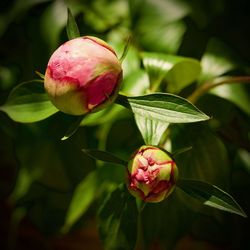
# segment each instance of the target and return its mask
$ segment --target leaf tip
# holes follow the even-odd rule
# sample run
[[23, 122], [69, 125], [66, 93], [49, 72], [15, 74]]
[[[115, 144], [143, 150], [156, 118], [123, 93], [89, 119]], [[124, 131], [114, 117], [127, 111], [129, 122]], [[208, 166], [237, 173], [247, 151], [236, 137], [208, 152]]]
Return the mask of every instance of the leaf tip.
[[245, 218], [248, 218], [248, 215], [242, 210], [241, 212], [241, 216]]
[[203, 112], [204, 116], [204, 120], [211, 120], [212, 118], [212, 116], [209, 116], [204, 113]]
[[63, 136], [61, 139], [61, 141], [67, 140], [69, 137], [67, 136]]
[[73, 17], [73, 15], [69, 7], [67, 7], [67, 12], [68, 20], [70, 20], [68, 19]]
[[45, 75], [36, 70], [35, 72], [40, 78], [44, 80], [45, 79]]
[[69, 40], [79, 37], [80, 37], [80, 33], [76, 22], [74, 17], [70, 9], [71, 8], [67, 8], [67, 22], [66, 29], [67, 35]]

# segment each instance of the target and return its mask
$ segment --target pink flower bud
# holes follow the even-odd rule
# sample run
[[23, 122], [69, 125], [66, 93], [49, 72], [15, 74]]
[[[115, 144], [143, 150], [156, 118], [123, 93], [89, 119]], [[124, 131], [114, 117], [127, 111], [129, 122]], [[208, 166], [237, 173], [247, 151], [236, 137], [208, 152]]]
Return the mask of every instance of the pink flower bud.
[[122, 71], [121, 64], [112, 48], [107, 43], [100, 39], [90, 36], [86, 36], [70, 40], [63, 44], [53, 53], [49, 61], [45, 75], [45, 88], [52, 102], [57, 108], [63, 112], [74, 115], [81, 115], [89, 112], [93, 112], [97, 111], [113, 101], [117, 95], [122, 77]]
[[128, 163], [128, 184], [127, 182], [128, 189], [132, 195], [145, 201], [146, 202], [159, 202], [166, 198], [173, 190], [178, 176], [178, 170], [176, 164], [166, 152], [156, 147], [152, 146], [142, 146], [135, 152], [132, 158]]

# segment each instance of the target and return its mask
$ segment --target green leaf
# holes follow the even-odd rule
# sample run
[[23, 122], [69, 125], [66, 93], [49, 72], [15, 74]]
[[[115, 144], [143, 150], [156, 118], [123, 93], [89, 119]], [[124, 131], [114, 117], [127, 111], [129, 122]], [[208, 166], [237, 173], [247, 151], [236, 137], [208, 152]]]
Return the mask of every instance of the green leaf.
[[[85, 214], [92, 203], [107, 189], [109, 192], [115, 188], [124, 180], [124, 169], [120, 168], [115, 168], [109, 164], [102, 167], [98, 167], [95, 171], [90, 172], [86, 177], [79, 182], [75, 189], [70, 203], [68, 209], [65, 219], [64, 227], [60, 230], [64, 233], [68, 232], [71, 227]], [[78, 171], [79, 174], [79, 168]], [[74, 172], [76, 174], [78, 173]]]
[[101, 160], [101, 161], [113, 163], [125, 166], [127, 165], [127, 162], [115, 156], [108, 152], [94, 149], [82, 149], [83, 152], [90, 157], [97, 160]]
[[82, 121], [80, 125], [81, 126], [94, 126], [106, 123], [110, 121], [114, 120], [118, 118], [126, 117], [128, 115], [124, 110], [122, 107], [115, 105], [111, 105], [106, 108], [101, 110], [97, 112], [88, 114]]
[[89, 174], [79, 183], [74, 192], [73, 195], [69, 208], [66, 215], [65, 222], [65, 223], [62, 229], [62, 232], [67, 232], [70, 228], [86, 211], [95, 198], [96, 198], [97, 192], [100, 188], [100, 184], [98, 176], [98, 173], [95, 171]]
[[138, 127], [147, 146], [148, 145], [158, 145], [163, 134], [166, 130], [169, 124], [169, 123], [164, 122], [155, 120], [149, 119], [137, 114], [135, 114], [135, 120]]
[[213, 183], [223, 188], [228, 187], [229, 173], [229, 165], [227, 151], [224, 145], [220, 139], [214, 134], [212, 130], [207, 127], [204, 123], [198, 123], [194, 124], [177, 125], [170, 127], [171, 150], [168, 151], [174, 152], [173, 154], [180, 149], [192, 147], [192, 149], [183, 154], [175, 155], [176, 164], [181, 168], [180, 174], [180, 178], [184, 178], [197, 179], [207, 182]]
[[139, 16], [141, 20], [138, 20], [138, 26], [147, 27], [147, 25], [152, 24], [152, 26], [160, 23], [165, 24], [174, 22], [183, 18], [190, 12], [190, 10], [189, 6], [182, 1], [176, 0], [169, 0], [167, 1], [163, 0], [159, 0], [151, 1], [153, 0], [140, 1], [136, 1], [130, 0], [129, 2], [131, 10], [132, 11], [137, 11], [134, 13], [132, 12], [132, 15], [138, 15], [138, 11], [141, 15]]
[[235, 59], [236, 57], [230, 49], [223, 43], [220, 40], [213, 38], [209, 41], [206, 50], [201, 60], [202, 69], [202, 73], [200, 78], [200, 82], [203, 82], [207, 80], [224, 74], [235, 68], [237, 64]]
[[78, 129], [81, 123], [85, 116], [86, 115], [82, 115], [78, 117], [77, 117], [75, 121], [75, 123], [74, 121], [66, 132], [64, 136], [60, 139], [63, 140], [65, 140], [71, 137]]
[[146, 118], [164, 122], [169, 123], [186, 123], [202, 121], [210, 119], [209, 117], [202, 112], [196, 107], [185, 99], [181, 97], [175, 95], [163, 93], [156, 93], [142, 96], [132, 97], [128, 97], [120, 95], [117, 97], [116, 102], [121, 105], [132, 110], [136, 114], [140, 115]]
[[73, 15], [72, 14], [70, 9], [68, 7], [67, 12], [68, 13], [67, 24], [66, 29], [68, 38], [69, 40], [72, 39], [79, 37], [80, 37], [80, 33], [76, 22]]
[[[30, 125], [22, 126], [22, 129], [19, 129], [15, 144], [15, 153], [18, 160], [19, 168], [19, 173], [13, 190], [10, 199], [14, 203], [23, 198], [27, 193], [32, 192], [35, 197], [37, 194], [31, 190], [34, 182], [44, 185], [48, 189], [58, 190], [60, 192], [66, 194], [70, 187], [71, 181], [68, 174], [67, 165], [62, 157], [58, 143], [54, 143], [53, 137], [50, 132], [46, 133], [46, 136], [39, 136], [39, 124], [32, 124]], [[71, 154], [74, 159], [76, 155], [79, 156], [79, 152], [66, 151]], [[70, 166], [74, 168], [75, 162], [71, 158]], [[76, 164], [82, 164], [82, 161], [78, 159]], [[33, 137], [37, 138], [35, 141]]]
[[240, 108], [242, 110], [248, 114], [250, 114], [250, 101], [249, 96], [246, 90], [243, 85], [237, 84], [223, 84], [225, 85], [217, 86], [217, 87], [210, 90], [210, 93], [230, 101]]
[[106, 0], [102, 0], [100, 1], [80, 1], [81, 3], [84, 2], [86, 5], [84, 15], [83, 14], [84, 21], [91, 29], [95, 33], [103, 34], [103, 33], [112, 31], [112, 29], [116, 29], [113, 27], [119, 27], [122, 20], [127, 19], [128, 11], [127, 4], [125, 1], [121, 0], [111, 1]]
[[151, 88], [152, 89], [156, 90], [157, 89], [164, 78], [166, 74], [173, 66], [173, 64], [168, 62], [169, 61], [165, 58], [168, 57], [164, 54], [150, 53], [144, 53], [142, 54], [143, 64], [149, 76]]
[[129, 2], [130, 12], [133, 30], [136, 30], [137, 38], [142, 47], [149, 51], [154, 51], [170, 53], [176, 53], [181, 43], [184, 34], [186, 29], [186, 24], [181, 20], [190, 13], [190, 8], [185, 2], [177, 0], [156, 0], [138, 1], [130, 0]]
[[146, 92], [149, 88], [150, 87], [148, 74], [143, 70], [139, 69], [141, 70], [138, 70], [134, 71], [125, 78], [123, 82], [121, 92], [126, 94], [127, 95], [135, 96], [138, 95], [146, 94]]
[[248, 217], [239, 205], [234, 199], [234, 198], [224, 191], [214, 185], [212, 185], [208, 183], [196, 180], [182, 179], [177, 182], [178, 187], [182, 189], [182, 190], [193, 198], [196, 199], [201, 202], [205, 205], [239, 215], [243, 217]]
[[[175, 22], [169, 23], [165, 25], [163, 24], [155, 25], [148, 25], [148, 26], [144, 28], [139, 30], [138, 36], [140, 41], [145, 49], [145, 50], [150, 51], [162, 52], [172, 54], [176, 54], [182, 42], [183, 37], [187, 29], [187, 27], [185, 23], [181, 20]], [[157, 39], [155, 38], [160, 38], [161, 39]]]
[[101, 207], [98, 214], [100, 235], [104, 245], [104, 248], [108, 250], [116, 250], [114, 249], [127, 250], [134, 249], [136, 243], [137, 233], [137, 218], [138, 214], [135, 199], [126, 191], [124, 187], [119, 187], [108, 196], [104, 203]]
[[178, 92], [198, 78], [201, 71], [201, 67], [199, 61], [195, 59], [190, 58], [171, 55], [162, 54], [158, 53], [151, 53], [147, 52], [142, 54], [143, 62], [145, 68], [149, 75], [151, 85], [151, 89], [154, 91], [158, 89], [159, 86], [164, 79], [168, 82], [168, 90], [171, 92]]
[[[197, 218], [197, 214], [194, 216], [194, 211], [187, 208], [179, 198], [178, 191], [183, 192], [176, 188], [173, 192], [168, 198], [161, 202], [154, 204], [147, 203], [142, 213], [142, 219], [145, 247], [150, 245], [155, 246], [151, 249], [157, 249], [156, 246], [151, 243], [155, 242], [155, 239], [161, 239], [161, 245], [164, 246], [163, 249], [175, 249], [178, 241], [188, 231], [189, 231], [194, 222], [194, 219]], [[182, 247], [178, 248], [182, 249]]]
[[6, 113], [9, 117], [15, 121], [24, 123], [28, 123], [35, 122], [45, 119], [54, 114], [59, 110], [52, 104], [44, 90], [43, 81], [39, 80], [34, 80], [27, 82], [23, 83], [15, 87], [10, 94], [5, 104], [0, 107], [0, 110]]

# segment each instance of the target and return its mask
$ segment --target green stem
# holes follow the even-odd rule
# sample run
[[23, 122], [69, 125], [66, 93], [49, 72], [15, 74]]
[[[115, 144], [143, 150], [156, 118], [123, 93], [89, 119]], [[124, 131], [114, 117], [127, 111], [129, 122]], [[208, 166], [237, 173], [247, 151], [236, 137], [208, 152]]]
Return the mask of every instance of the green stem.
[[234, 76], [230, 77], [222, 77], [214, 79], [210, 81], [208, 81], [201, 85], [187, 98], [190, 102], [194, 103], [203, 95], [213, 88], [217, 87], [224, 84], [233, 84], [250, 83], [250, 76]]
[[145, 249], [144, 242], [143, 228], [142, 221], [142, 212], [146, 204], [147, 203], [141, 202], [143, 201], [136, 199], [138, 211], [137, 226], [137, 240], [135, 248], [135, 250], [143, 250]]
[[144, 244], [142, 224], [142, 219], [141, 212], [138, 213], [137, 226], [137, 240], [135, 250], [144, 250]]
[[149, 92], [150, 93], [154, 93], [158, 91], [159, 91], [160, 86], [162, 82], [162, 80], [159, 80], [156, 82], [150, 87]]

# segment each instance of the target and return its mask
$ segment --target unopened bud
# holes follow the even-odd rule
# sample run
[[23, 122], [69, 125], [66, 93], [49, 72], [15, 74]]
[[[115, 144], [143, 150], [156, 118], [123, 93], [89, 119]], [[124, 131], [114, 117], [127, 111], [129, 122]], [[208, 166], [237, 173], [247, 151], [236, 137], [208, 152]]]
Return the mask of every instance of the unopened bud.
[[77, 115], [81, 115], [90, 112], [94, 112], [99, 110], [108, 104], [113, 102], [118, 93], [119, 87], [122, 77], [122, 71], [121, 64], [112, 48], [107, 43], [100, 39], [90, 36], [86, 36], [73, 39], [68, 41], [59, 47], [52, 55], [49, 61], [45, 75], [45, 88], [52, 102], [59, 110], [68, 114]]
[[166, 198], [173, 190], [178, 176], [178, 170], [176, 165], [172, 158], [164, 151], [156, 147], [152, 146], [142, 146], [135, 152], [132, 158], [128, 163], [128, 184], [127, 182], [128, 189], [132, 195], [136, 197], [141, 199], [146, 202], [159, 202]]

